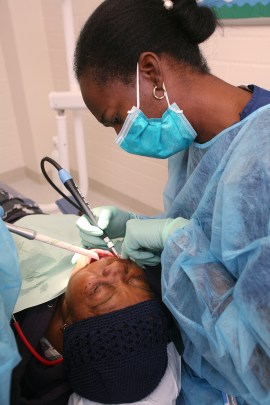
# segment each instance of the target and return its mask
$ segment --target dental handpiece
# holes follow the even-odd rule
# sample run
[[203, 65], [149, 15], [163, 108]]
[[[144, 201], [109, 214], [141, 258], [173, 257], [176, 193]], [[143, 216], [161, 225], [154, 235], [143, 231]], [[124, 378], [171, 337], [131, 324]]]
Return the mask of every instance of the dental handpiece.
[[16, 226], [12, 224], [4, 222], [9, 231], [30, 240], [37, 240], [44, 243], [57, 247], [67, 250], [71, 252], [86, 256], [96, 260], [100, 259], [98, 255], [95, 251], [82, 248], [72, 244], [62, 241], [57, 240], [45, 235], [36, 232], [35, 230], [27, 228]]
[[[62, 169], [57, 172], [61, 181], [74, 198], [79, 205], [83, 213], [91, 220], [92, 224], [100, 229], [97, 219], [91, 209], [88, 203], [80, 191], [77, 185], [67, 170]], [[102, 229], [103, 234], [101, 236], [107, 246], [116, 257], [120, 258], [120, 256], [116, 250], [113, 243], [105, 232]]]

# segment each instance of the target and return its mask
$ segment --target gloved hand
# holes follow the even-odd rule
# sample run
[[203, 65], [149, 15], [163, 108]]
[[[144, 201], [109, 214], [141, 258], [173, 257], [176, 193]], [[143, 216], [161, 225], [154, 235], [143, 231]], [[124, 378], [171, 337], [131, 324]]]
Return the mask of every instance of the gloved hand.
[[107, 249], [105, 242], [99, 237], [103, 234], [102, 230], [106, 230], [105, 231], [111, 240], [112, 239], [124, 237], [126, 230], [126, 222], [131, 219], [136, 217], [136, 215], [132, 213], [124, 211], [114, 206], [104, 206], [100, 207], [93, 208], [93, 213], [98, 219], [98, 225], [101, 229], [91, 225], [85, 215], [81, 216], [76, 223], [80, 231], [80, 235], [82, 240], [82, 243], [85, 247]]
[[175, 219], [145, 219], [147, 220], [133, 219], [129, 220], [126, 225], [126, 235], [122, 247], [121, 258], [132, 258], [140, 266], [147, 265], [154, 266], [160, 263], [160, 256], [167, 238], [177, 229], [184, 227], [189, 221], [186, 219], [180, 217]]

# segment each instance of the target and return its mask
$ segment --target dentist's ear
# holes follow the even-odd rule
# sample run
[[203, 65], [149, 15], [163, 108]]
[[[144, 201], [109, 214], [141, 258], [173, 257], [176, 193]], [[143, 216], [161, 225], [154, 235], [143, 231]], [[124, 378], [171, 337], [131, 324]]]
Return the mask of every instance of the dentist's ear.
[[151, 52], [144, 52], [140, 54], [138, 62], [139, 66], [139, 69], [140, 73], [144, 79], [149, 80], [151, 81], [153, 86], [157, 86], [158, 89], [162, 89], [163, 84], [164, 80], [160, 58], [155, 53]]

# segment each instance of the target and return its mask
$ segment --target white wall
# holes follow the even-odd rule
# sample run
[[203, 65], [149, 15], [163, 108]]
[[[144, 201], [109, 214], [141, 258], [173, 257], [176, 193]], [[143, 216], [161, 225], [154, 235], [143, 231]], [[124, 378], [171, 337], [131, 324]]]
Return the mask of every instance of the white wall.
[[270, 18], [267, 26], [224, 26], [216, 31], [216, 33], [201, 47], [210, 64], [213, 74], [234, 85], [245, 84], [253, 84], [270, 89]]
[[[9, 0], [0, 2], [0, 90], [2, 96], [0, 114], [0, 179], [6, 179], [9, 172], [17, 176], [26, 169], [27, 174], [41, 181], [39, 162], [42, 157], [51, 153], [52, 147], [52, 138], [56, 133], [55, 113], [50, 110], [48, 103], [48, 92], [53, 91], [68, 90], [68, 80], [61, 10], [61, 0]], [[88, 112], [83, 112], [90, 183], [90, 187], [95, 188], [108, 194], [108, 205], [112, 194], [120, 199], [126, 199], [132, 208], [150, 214], [162, 209], [162, 192], [167, 175], [167, 162], [128, 155], [113, 143], [115, 135], [113, 130], [105, 128], [95, 121]], [[208, 60], [212, 73], [233, 84], [254, 83], [270, 89], [270, 30], [269, 26], [227, 27], [218, 30], [202, 49]], [[76, 36], [83, 23], [101, 0], [73, 0], [74, 22]], [[71, 165], [76, 171], [76, 159], [71, 152]], [[73, 150], [72, 132], [70, 124], [70, 150]]]
[[[39, 162], [44, 153], [48, 148], [49, 135], [54, 127], [55, 123], [50, 109], [48, 105], [48, 99], [47, 95], [53, 86], [52, 73], [48, 53], [48, 46], [44, 28], [44, 23], [42, 10], [40, 1], [32, 0], [10, 0], [1, 2], [1, 39], [3, 54], [6, 66], [7, 78], [10, 88], [13, 105], [14, 114], [13, 119], [16, 123], [20, 141], [21, 151], [23, 155], [24, 165], [28, 170], [34, 173], [38, 172]], [[10, 152], [9, 150], [10, 162], [10, 166], [16, 168], [20, 167], [13, 155], [12, 143]], [[1, 119], [5, 118], [1, 114]]]
[[0, 173], [12, 170], [14, 166], [19, 167], [24, 167], [24, 161], [20, 141], [18, 130], [16, 123], [14, 119], [14, 112], [12, 100], [11, 95], [11, 91], [7, 77], [7, 72], [3, 54], [2, 46], [0, 46], [0, 109], [1, 113], [0, 128], [1, 151], [0, 166]]

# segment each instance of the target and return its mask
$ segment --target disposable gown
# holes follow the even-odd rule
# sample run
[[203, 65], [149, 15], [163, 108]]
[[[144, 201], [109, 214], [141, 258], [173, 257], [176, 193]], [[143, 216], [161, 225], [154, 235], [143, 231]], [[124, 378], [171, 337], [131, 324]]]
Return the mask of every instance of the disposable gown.
[[239, 404], [266, 405], [270, 404], [270, 219], [270, 104], [252, 113], [248, 117], [225, 130], [209, 142], [202, 145], [195, 143], [186, 151], [178, 153], [169, 159], [169, 179], [164, 192], [165, 216], [173, 218], [180, 216], [191, 219], [188, 225], [178, 230], [168, 239], [162, 254], [162, 288], [163, 300], [175, 318], [181, 331], [185, 348], [183, 358], [188, 367], [182, 369], [182, 403], [195, 405], [223, 404], [221, 399], [209, 401], [210, 386], [236, 397]]
[[10, 322], [13, 311], [19, 292], [21, 284], [21, 277], [19, 271], [17, 253], [16, 248], [11, 235], [5, 226], [3, 221], [0, 218], [0, 405], [9, 405], [9, 390], [12, 370], [18, 363], [20, 359], [17, 348], [15, 338], [10, 326]]

